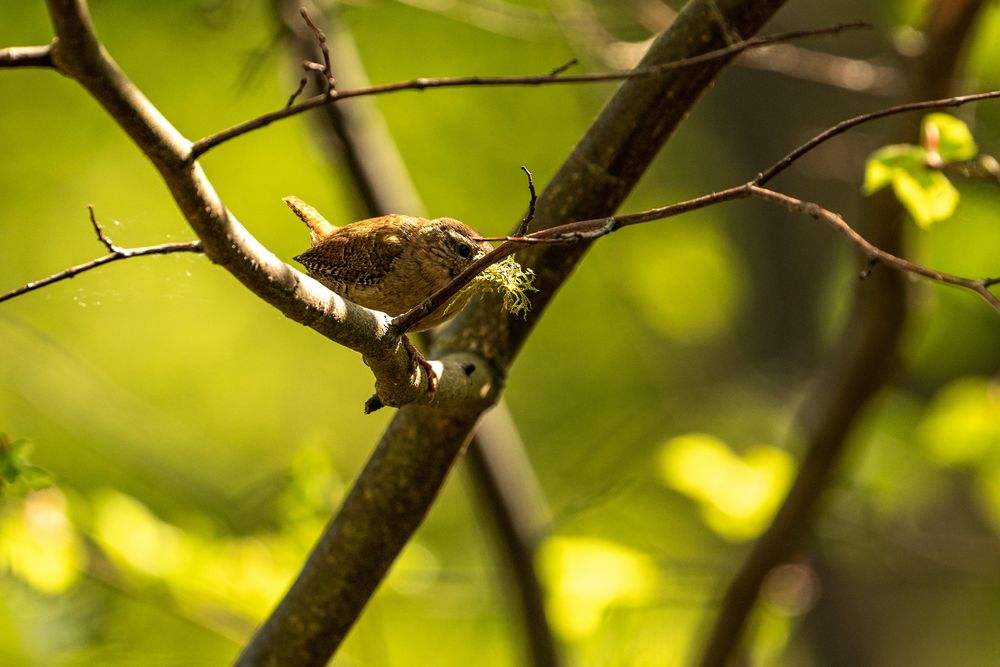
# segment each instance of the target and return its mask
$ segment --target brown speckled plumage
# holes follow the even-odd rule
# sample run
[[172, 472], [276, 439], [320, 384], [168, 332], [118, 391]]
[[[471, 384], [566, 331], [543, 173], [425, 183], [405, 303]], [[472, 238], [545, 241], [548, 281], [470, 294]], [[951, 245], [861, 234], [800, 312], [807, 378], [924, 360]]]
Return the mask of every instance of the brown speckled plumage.
[[[295, 258], [321, 283], [357, 304], [395, 316], [405, 312], [445, 285], [476, 259], [493, 248], [488, 242], [474, 240], [480, 235], [465, 223], [449, 218], [428, 219], [395, 214], [360, 221], [338, 228], [331, 225], [310, 207], [290, 196], [285, 202], [312, 230], [312, 246]], [[460, 311], [468, 299], [468, 294], [446, 306], [435, 311], [414, 326], [413, 330], [428, 329], [449, 319]]]

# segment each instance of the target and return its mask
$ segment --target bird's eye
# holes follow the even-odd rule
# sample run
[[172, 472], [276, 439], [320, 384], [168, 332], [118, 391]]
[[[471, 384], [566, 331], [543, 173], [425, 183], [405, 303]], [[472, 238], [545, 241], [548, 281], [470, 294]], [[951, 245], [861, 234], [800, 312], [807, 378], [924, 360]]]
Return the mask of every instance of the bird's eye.
[[467, 258], [470, 256], [472, 249], [471, 247], [465, 244], [460, 243], [457, 247], [457, 251], [459, 255], [463, 258]]

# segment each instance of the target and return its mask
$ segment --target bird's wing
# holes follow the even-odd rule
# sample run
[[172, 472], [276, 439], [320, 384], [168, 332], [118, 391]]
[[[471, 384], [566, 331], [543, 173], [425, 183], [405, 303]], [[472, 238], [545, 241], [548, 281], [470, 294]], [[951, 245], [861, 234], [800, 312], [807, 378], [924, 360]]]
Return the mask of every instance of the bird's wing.
[[385, 224], [382, 217], [345, 226], [314, 244], [311, 248], [294, 258], [309, 270], [315, 277], [347, 285], [370, 286], [380, 283], [403, 251], [409, 230], [405, 224]]

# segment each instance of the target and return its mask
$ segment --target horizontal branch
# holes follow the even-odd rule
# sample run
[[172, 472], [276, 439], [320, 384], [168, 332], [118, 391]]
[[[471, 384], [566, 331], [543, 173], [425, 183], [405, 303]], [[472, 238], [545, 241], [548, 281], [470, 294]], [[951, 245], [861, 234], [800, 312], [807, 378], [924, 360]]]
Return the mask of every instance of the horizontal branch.
[[969, 103], [992, 99], [1000, 98], [1000, 91], [990, 91], [981, 93], [930, 100], [897, 105], [873, 112], [859, 115], [836, 124], [798, 147], [765, 171], [761, 172], [753, 182], [756, 185], [764, 185], [797, 160], [823, 143], [832, 138], [864, 123], [891, 116], [914, 111], [947, 108], [956, 108]]
[[54, 67], [51, 55], [52, 49], [51, 44], [41, 46], [11, 47], [0, 49], [0, 68], [18, 68], [22, 67], [47, 68]]
[[800, 200], [790, 196], [751, 184], [747, 189], [754, 198], [778, 204], [788, 209], [827, 223], [839, 231], [872, 260], [882, 263], [900, 271], [907, 272], [938, 282], [971, 290], [979, 295], [1000, 314], [1000, 300], [987, 287], [996, 283], [995, 279], [969, 279], [934, 270], [894, 255], [879, 248], [868, 241], [855, 230], [840, 216], [814, 203]]
[[[968, 279], [937, 271], [895, 256], [878, 248], [866, 240], [837, 215], [815, 204], [801, 201], [761, 187], [796, 161], [831, 138], [862, 124], [890, 116], [921, 110], [958, 107], [969, 103], [1000, 98], [1000, 90], [898, 105], [856, 116], [838, 123], [799, 146], [747, 183], [673, 204], [637, 213], [567, 223], [530, 234], [521, 234], [525, 225], [523, 220], [514, 236], [487, 238], [483, 240], [504, 240], [503, 244], [468, 267], [451, 282], [408, 311], [393, 319], [392, 326], [396, 331], [403, 332], [447, 301], [489, 266], [516, 252], [522, 246], [537, 243], [567, 244], [593, 240], [627, 226], [667, 218], [730, 200], [752, 197], [776, 203], [826, 221], [843, 233], [874, 262], [881, 261], [896, 269], [916, 274], [935, 281], [973, 290], [1000, 313], [1000, 302], [990, 290], [1000, 279]], [[525, 220], [530, 220], [534, 205], [534, 193], [529, 172], [529, 184], [532, 190], [531, 211]]]
[[325, 92], [302, 101], [254, 118], [198, 140], [191, 147], [189, 160], [193, 161], [206, 152], [229, 140], [316, 107], [354, 97], [380, 95], [408, 90], [417, 91], [438, 88], [533, 86], [559, 84], [572, 84], [619, 81], [632, 78], [651, 76], [712, 61], [727, 59], [749, 50], [809, 37], [833, 34], [870, 26], [865, 22], [852, 22], [821, 29], [793, 31], [765, 37], [751, 38], [694, 56], [649, 67], [642, 67], [630, 70], [573, 75], [562, 75], [562, 67], [543, 75], [513, 76], [481, 76], [422, 78], [361, 88], [338, 91], [332, 88]]
[[[777, 204], [827, 223], [842, 233], [872, 262], [881, 262], [894, 269], [914, 274], [937, 282], [967, 289], [977, 293], [1000, 314], [1000, 300], [988, 289], [1000, 283], [1000, 278], [970, 279], [935, 270], [894, 255], [879, 248], [868, 241], [837, 214], [814, 203], [804, 201], [758, 186], [754, 180], [744, 184], [673, 204], [636, 213], [572, 222], [521, 236], [502, 237], [504, 243], [469, 266], [451, 282], [408, 311], [391, 320], [393, 328], [401, 333], [445, 303], [487, 268], [525, 246], [538, 243], [567, 244], [592, 241], [627, 226], [660, 220], [732, 200], [754, 198]], [[862, 277], [872, 270], [869, 265]], [[483, 240], [502, 240], [497, 237]]]
[[82, 273], [116, 261], [136, 257], [154, 255], [162, 255], [183, 252], [203, 253], [201, 241], [196, 241], [169, 243], [133, 248], [125, 248], [115, 245], [97, 221], [92, 206], [88, 206], [90, 220], [96, 232], [99, 241], [109, 250], [109, 254], [84, 263], [71, 267], [42, 279], [30, 282], [23, 286], [0, 295], [0, 302], [2, 302], [61, 281], [73, 278]]

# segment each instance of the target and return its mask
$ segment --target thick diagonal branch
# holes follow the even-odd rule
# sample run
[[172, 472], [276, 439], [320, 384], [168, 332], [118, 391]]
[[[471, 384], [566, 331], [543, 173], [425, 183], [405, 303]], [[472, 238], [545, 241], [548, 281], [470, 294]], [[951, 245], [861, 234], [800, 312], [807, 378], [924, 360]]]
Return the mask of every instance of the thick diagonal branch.
[[[502, 398], [480, 423], [465, 456], [466, 469], [484, 513], [497, 538], [497, 560], [501, 564], [499, 577], [513, 585], [504, 587], [521, 624], [526, 664], [532, 667], [556, 667], [560, 662], [555, 640], [546, 613], [542, 586], [535, 568], [535, 554], [541, 526], [548, 523], [548, 511], [522, 443]], [[374, 103], [360, 97], [351, 105], [328, 104], [312, 117], [319, 142], [338, 166], [346, 165], [359, 200], [360, 217], [371, 217], [397, 212], [423, 214], [423, 207], [396, 147]], [[342, 23], [332, 25], [315, 6], [296, 0], [277, 0], [277, 4], [293, 37], [292, 43], [296, 60], [316, 60], [316, 35], [298, 19], [298, 11], [308, 11], [328, 31], [327, 41], [334, 78], [350, 85], [366, 85], [364, 71], [350, 34]], [[430, 337], [421, 335], [426, 345]]]
[[49, 11], [57, 37], [50, 52], [53, 67], [80, 83], [110, 114], [158, 170], [181, 211], [200, 240], [207, 258], [226, 269], [250, 290], [290, 318], [347, 347], [361, 352], [376, 378], [380, 400], [388, 406], [420, 401], [427, 403], [459, 399], [488, 405], [490, 396], [482, 387], [497, 384], [482, 374], [474, 376], [462, 373], [459, 361], [445, 359], [446, 370], [443, 391], [433, 395], [427, 394], [425, 374], [410, 376], [410, 357], [385, 315], [350, 303], [278, 259], [244, 228], [223, 203], [198, 162], [191, 160], [191, 143], [176, 130], [117, 66], [97, 38], [84, 0], [48, 0]]
[[[401, 408], [339, 513], [312, 552], [308, 563], [278, 608], [265, 623], [239, 660], [239, 665], [323, 665], [341, 643], [386, 570], [405, 545], [441, 488], [450, 465], [442, 465], [441, 457], [457, 456], [478, 418], [474, 413], [451, 417], [446, 413], [409, 406]], [[609, 215], [620, 205], [664, 143], [725, 64], [725, 60], [712, 60], [700, 66], [626, 81], [539, 198], [535, 227]], [[439, 337], [431, 352], [436, 356], [473, 352], [503, 376], [548, 303], [583, 255], [587, 244], [535, 247], [521, 252], [520, 261], [536, 271], [540, 290], [527, 320], [503, 316], [497, 300], [485, 298], [467, 307]], [[643, 67], [676, 60], [726, 46], [733, 35], [750, 36], [783, 5], [783, 0], [693, 0], [651, 48]], [[405, 451], [414, 458], [404, 463], [416, 476], [406, 479], [385, 466], [386, 459]]]

